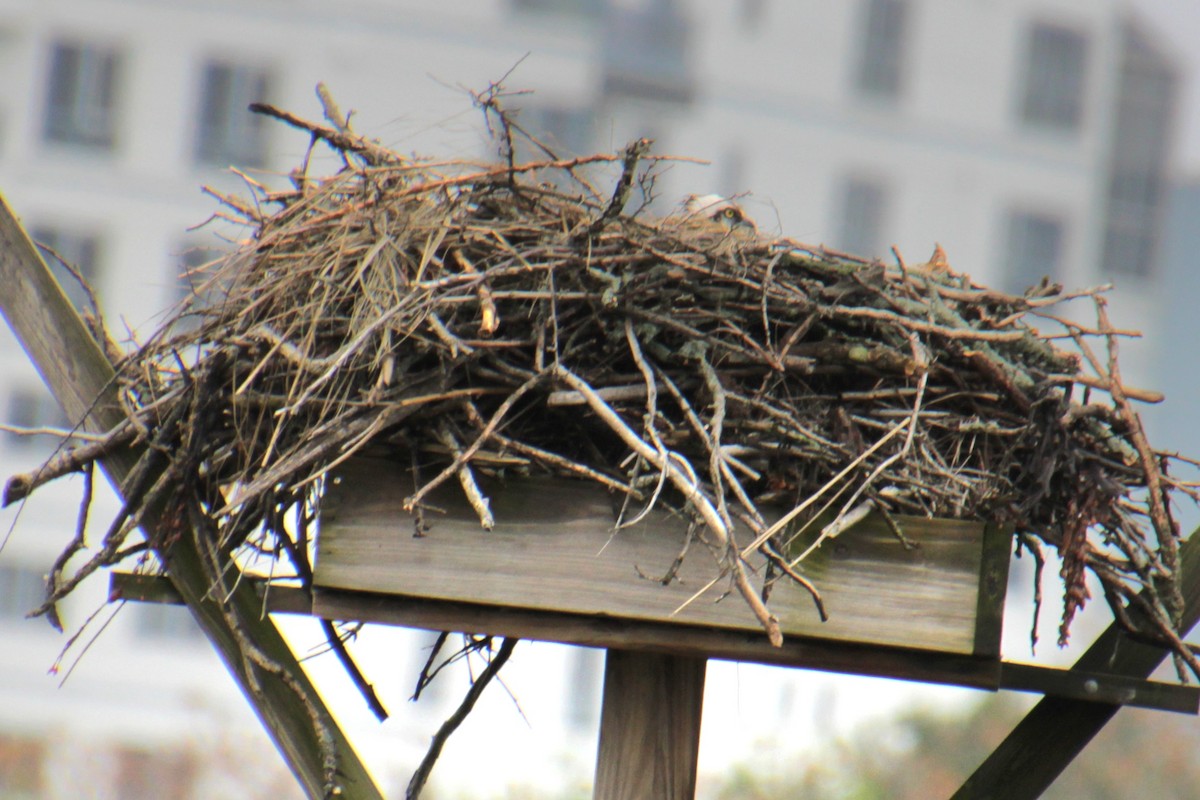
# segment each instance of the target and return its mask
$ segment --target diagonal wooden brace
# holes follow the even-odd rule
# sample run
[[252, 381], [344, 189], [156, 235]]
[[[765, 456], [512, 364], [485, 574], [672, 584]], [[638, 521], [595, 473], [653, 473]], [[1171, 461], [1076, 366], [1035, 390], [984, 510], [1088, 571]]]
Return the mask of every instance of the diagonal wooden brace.
[[[261, 614], [260, 602], [249, 583], [239, 582], [224, 611], [207, 596], [210, 586], [193, 538], [184, 535], [162, 559], [169, 567], [170, 580], [225, 663], [309, 798], [330, 797], [374, 799], [383, 797], [270, 618]], [[68, 417], [92, 432], [106, 432], [124, 419], [117, 402], [113, 367], [70, 303], [4, 199], [0, 197], [0, 311]], [[286, 674], [299, 693], [280, 677], [266, 670], [251, 674], [238, 642], [239, 630]], [[136, 449], [127, 448], [106, 456], [101, 462], [111, 484], [118, 490], [140, 455]], [[328, 784], [322, 748], [311, 720], [313, 708], [325, 720], [338, 764], [333, 786]], [[148, 532], [158, 526], [158, 509], [147, 509], [140, 524]]]
[[[1118, 704], [1048, 696], [1037, 704], [953, 796], [957, 800], [972, 798], [1001, 797], [1011, 800], [1039, 797], [1122, 706]], [[1073, 669], [1146, 679], [1167, 656], [1168, 650], [1132, 640], [1114, 622], [1077, 661]], [[1180, 564], [1185, 605], [1181, 631], [1187, 632], [1200, 621], [1200, 530], [1196, 530], [1180, 547]]]

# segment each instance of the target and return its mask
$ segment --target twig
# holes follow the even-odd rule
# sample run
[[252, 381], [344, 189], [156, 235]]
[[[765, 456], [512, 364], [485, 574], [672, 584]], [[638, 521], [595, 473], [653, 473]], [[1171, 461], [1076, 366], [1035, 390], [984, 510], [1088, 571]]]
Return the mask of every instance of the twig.
[[490, 509], [490, 501], [479, 488], [469, 464], [469, 459], [465, 458], [463, 449], [446, 424], [442, 422], [438, 427], [436, 433], [438, 439], [450, 452], [454, 457], [455, 463], [459, 464], [457, 472], [464, 494], [479, 518], [481, 526], [486, 530], [492, 530], [496, 523]]
[[[729, 534], [724, 522], [693, 477], [682, 471], [674, 455], [663, 457], [653, 448], [636, 435], [594, 391], [589, 385], [563, 366], [559, 365], [552, 368], [553, 374], [584, 396], [589, 406], [622, 440], [635, 453], [666, 472], [667, 476], [693, 507], [724, 546], [729, 542]], [[765, 630], [772, 645], [777, 647], [782, 645], [782, 635], [777, 620], [767, 609], [749, 583], [740, 559], [734, 559], [731, 567], [737, 588]]]
[[133, 441], [137, 432], [127, 421], [97, 440], [58, 452], [34, 472], [12, 475], [6, 483], [0, 506], [5, 506], [24, 499], [38, 487], [64, 475], [84, 470], [92, 464]]
[[[644, 384], [637, 384], [596, 388], [596, 393], [607, 402], [619, 402], [629, 400], [640, 400], [647, 396], [647, 388]], [[586, 401], [580, 393], [567, 390], [558, 390], [550, 393], [547, 398], [547, 406], [556, 407], [586, 405]]]
[[[1046, 375], [1045, 380], [1052, 383], [1065, 384], [1077, 383], [1092, 388], [1100, 389], [1111, 393], [1113, 383], [1111, 379], [1083, 374], [1069, 375]], [[1163, 394], [1159, 392], [1135, 387], [1122, 386], [1121, 390], [1126, 398], [1147, 403], [1155, 404], [1163, 402], [1165, 398]]]
[[398, 155], [349, 131], [344, 124], [339, 125], [339, 130], [318, 125], [266, 103], [255, 102], [249, 105], [249, 111], [277, 119], [293, 127], [304, 130], [325, 141], [341, 152], [353, 152], [360, 155], [368, 164], [375, 166], [404, 161]]
[[[83, 467], [84, 480], [76, 526], [72, 539], [56, 558], [47, 577], [47, 591], [52, 596], [62, 582], [62, 573], [71, 557], [86, 547], [86, 538], [87, 520], [91, 506], [94, 471], [94, 464], [90, 462]], [[56, 604], [52, 604], [46, 611], [47, 619], [54, 628], [61, 632], [63, 628]]]
[[506, 415], [521, 398], [544, 380], [549, 373], [545, 371], [536, 374], [510, 394], [500, 405], [471, 445], [461, 451], [450, 465], [404, 501], [405, 511], [411, 511], [430, 492], [451, 476], [457, 473], [462, 465], [466, 464], [487, 441]]
[[[1118, 409], [1129, 430], [1129, 437], [1138, 453], [1145, 476], [1150, 516], [1156, 532], [1162, 560], [1169, 576], [1174, 576], [1178, 569], [1178, 529], [1170, 518], [1165, 502], [1158, 461], [1146, 437], [1140, 418], [1129, 404], [1121, 378], [1117, 354], [1118, 346], [1116, 335], [1108, 335], [1108, 372], [1111, 384], [1109, 390]], [[1168, 577], [1166, 600], [1172, 624], [1177, 625], [1183, 612], [1184, 602], [1178, 581]], [[1101, 330], [1110, 329], [1105, 300], [1101, 297], [1094, 298]]]
[[649, 138], [641, 138], [627, 145], [622, 155], [622, 173], [618, 180], [609, 203], [603, 212], [587, 229], [587, 236], [594, 236], [607, 225], [618, 217], [628, 203], [640, 160], [646, 155], [653, 143]]
[[443, 724], [434, 736], [425, 756], [411, 778], [406, 790], [406, 799], [413, 800], [419, 798], [427, 781], [446, 742], [467, 717], [485, 689], [510, 657], [519, 640], [510, 637], [503, 639], [496, 653], [472, 684], [459, 706]]

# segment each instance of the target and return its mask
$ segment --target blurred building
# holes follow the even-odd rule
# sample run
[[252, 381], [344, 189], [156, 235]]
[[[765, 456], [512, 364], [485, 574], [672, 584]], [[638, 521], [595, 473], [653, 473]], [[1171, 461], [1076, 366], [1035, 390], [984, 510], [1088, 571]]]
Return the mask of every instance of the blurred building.
[[[89, 278], [117, 338], [144, 339], [165, 309], [190, 289], [179, 273], [226, 247], [239, 232], [218, 222], [192, 231], [218, 209], [200, 185], [241, 192], [244, 180], [225, 168], [237, 164], [258, 180], [279, 182], [304, 155], [308, 137], [247, 113], [247, 104], [261, 99], [310, 117], [320, 116], [312, 87], [325, 80], [360, 130], [397, 149], [453, 158], [489, 158], [495, 151], [467, 94], [510, 72], [508, 105], [553, 147], [569, 153], [614, 149], [641, 135], [657, 139], [657, 151], [710, 159], [712, 167], [678, 165], [661, 173], [653, 188], [663, 212], [687, 192], [751, 193], [742, 200], [763, 229], [884, 259], [894, 244], [909, 262], [922, 261], [940, 241], [955, 269], [1017, 292], [1045, 276], [1076, 286], [1116, 280], [1121, 323], [1158, 332], [1158, 249], [1178, 92], [1178, 70], [1156, 37], [1120, 0], [1013, 0], [966, 4], [952, 0], [857, 0], [848, 3], [676, 2], [669, 0], [501, 0], [437, 7], [418, 2], [279, 0], [182, 4], [161, 0], [0, 0], [0, 189], [35, 237]], [[122, 797], [210, 796], [215, 778], [210, 760], [269, 750], [252, 716], [184, 611], [151, 607], [125, 608], [102, 633], [63, 689], [45, 674], [65, 641], [42, 622], [22, 619], [39, 600], [43, 573], [74, 530], [79, 482], [42, 491], [26, 508], [0, 513], [0, 526], [16, 525], [0, 560], [0, 797], [118, 796]], [[598, 654], [543, 646], [525, 668], [548, 698], [534, 726], [549, 732], [533, 759], [559, 759], [558, 776], [586, 775], [594, 750]], [[27, 429], [64, 422], [7, 329], [0, 331], [0, 418]], [[432, 709], [393, 725], [381, 754], [402, 774], [419, 755], [440, 713], [458, 699], [449, 691]], [[49, 451], [51, 439], [0, 433], [0, 472], [31, 470]], [[64, 606], [68, 633], [103, 605], [104, 587], [97, 584]], [[449, 781], [471, 757], [502, 771], [513, 759], [473, 747], [447, 751]], [[97, 498], [92, 537], [99, 536], [114, 502]], [[76, 284], [51, 257], [71, 296], [84, 303]], [[777, 703], [780, 726], [804, 706]], [[416, 663], [426, 637], [404, 638]], [[705, 750], [728, 754], [734, 742]]]
[[[1165, 395], [1167, 400], [1149, 416], [1149, 431], [1153, 441], [1169, 442], [1171, 449], [1194, 459], [1200, 451], [1200, 430], [1195, 423], [1197, 398], [1200, 398], [1200, 372], [1194, 366], [1196, 359], [1195, 343], [1200, 337], [1200, 324], [1192, 301], [1200, 290], [1200, 200], [1200, 177], [1193, 175], [1172, 181], [1170, 207], [1162, 249], [1162, 291], [1161, 314], [1163, 319], [1162, 346], [1158, 349], [1156, 373], [1160, 376], [1158, 387]], [[1200, 523], [1200, 509], [1190, 504], [1178, 504], [1176, 514], [1185, 535], [1195, 530]]]

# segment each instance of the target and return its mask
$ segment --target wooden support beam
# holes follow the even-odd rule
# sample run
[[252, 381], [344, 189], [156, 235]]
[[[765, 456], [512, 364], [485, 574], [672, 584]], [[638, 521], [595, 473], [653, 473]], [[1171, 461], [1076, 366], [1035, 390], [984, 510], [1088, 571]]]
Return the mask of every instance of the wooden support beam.
[[1064, 698], [1193, 714], [1200, 708], [1200, 687], [1148, 680], [1135, 677], [1082, 670], [1078, 668], [1067, 669], [1009, 662], [1001, 662], [1000, 689], [1029, 692]]
[[[210, 583], [191, 535], [178, 536], [170, 551], [157, 553], [168, 566], [170, 579], [225, 663], [309, 798], [329, 796], [322, 750], [309, 716], [312, 709], [324, 717], [337, 759], [337, 796], [373, 800], [382, 796], [272, 621], [261, 613], [259, 600], [251, 586], [240, 582], [223, 609], [208, 596]], [[70, 420], [93, 432], [106, 432], [124, 419], [117, 402], [113, 368], [50, 272], [6, 201], [0, 196], [0, 311]], [[127, 449], [108, 456], [102, 465], [117, 493], [139, 457], [139, 451]], [[287, 677], [250, 665], [239, 645], [239, 633], [254, 643]], [[150, 509], [142, 516], [141, 525], [148, 532], [159, 526], [162, 509]]]
[[[954, 800], [978, 800], [982, 798], [1020, 800], [1038, 798], [1122, 706], [1118, 704], [1048, 696], [1036, 705], [953, 796]], [[1168, 650], [1131, 640], [1114, 622], [1076, 662], [1075, 669], [1141, 678], [1147, 678], [1167, 656]], [[1185, 607], [1181, 630], [1188, 631], [1200, 621], [1200, 530], [1196, 530], [1179, 548]]]
[[695, 792], [706, 663], [707, 659], [609, 648], [607, 652], [598, 754], [593, 800], [641, 800], [646, 797], [661, 800], [693, 800]]
[[789, 635], [781, 647], [772, 647], [761, 631], [744, 631], [662, 622], [616, 619], [606, 616], [489, 606], [482, 604], [315, 588], [313, 594], [313, 615], [330, 620], [355, 620], [418, 628], [434, 631], [457, 630], [602, 648], [634, 650], [817, 669], [827, 671], [922, 681], [993, 690], [999, 687], [1000, 664], [997, 660], [967, 655], [886, 647]]
[[[114, 571], [109, 571], [109, 602], [127, 601], [181, 605], [187, 604], [168, 578], [162, 576]], [[264, 608], [270, 613], [285, 613], [305, 615], [312, 615], [312, 599], [309, 590], [298, 586], [272, 584], [261, 578], [242, 577], [242, 581], [251, 584], [259, 600], [259, 607]]]
[[[723, 658], [753, 663], [758, 662], [864, 674], [892, 675], [902, 662], [898, 653], [889, 661], [886, 651], [859, 647], [850, 649], [833, 641], [825, 651], [818, 641], [805, 642], [803, 654], [756, 644], [751, 637], [723, 636], [717, 630], [691, 635], [684, 626], [653, 625], [643, 628], [611, 619], [597, 625], [577, 616], [572, 633], [568, 614], [558, 621], [540, 612], [525, 612], [531, 617], [543, 618], [541, 626], [522, 625], [504, 610], [491, 614], [485, 608], [463, 608], [455, 620], [444, 619], [430, 629], [438, 630], [497, 624], [505, 629], [514, 624], [520, 626], [520, 638], [561, 640], [595, 647], [642, 648], [654, 651], [654, 643], [671, 649], [657, 652]], [[923, 672], [906, 668], [908, 680], [957, 683], [975, 688], [1008, 690], [1192, 714], [1200, 710], [1200, 687], [1095, 672], [1000, 661], [998, 685], [984, 685], [971, 681], [966, 672], [934, 671], [934, 660], [928, 660]], [[165, 577], [115, 572], [110, 573], [110, 599], [182, 604], [182, 599]], [[313, 598], [307, 590], [293, 586], [269, 584], [261, 579], [248, 579], [264, 606], [271, 613], [315, 614]], [[412, 623], [424, 622], [430, 628], [429, 621], [414, 614]], [[335, 618], [360, 619], [354, 613], [347, 613]], [[910, 659], [919, 660], [922, 655], [910, 653]], [[443, 609], [447, 616], [455, 610]]]

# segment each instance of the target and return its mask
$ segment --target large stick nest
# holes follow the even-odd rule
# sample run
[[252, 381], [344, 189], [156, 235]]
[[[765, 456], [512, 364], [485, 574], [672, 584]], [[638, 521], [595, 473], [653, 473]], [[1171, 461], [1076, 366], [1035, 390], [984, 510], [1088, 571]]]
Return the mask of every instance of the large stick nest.
[[[1164, 454], [1151, 449], [1129, 401], [1153, 395], [1124, 387], [1102, 289], [1070, 293], [1046, 283], [1018, 296], [983, 287], [949, 268], [939, 251], [927, 265], [867, 261], [682, 213], [662, 218], [627, 210], [633, 190], [657, 164], [643, 139], [621, 154], [515, 163], [513, 139], [523, 133], [488, 97], [481, 99], [503, 145], [501, 165], [412, 161], [355, 135], [344, 124], [326, 128], [262, 106], [339, 153], [344, 166], [327, 179], [307, 176], [307, 160], [284, 192], [258, 186], [249, 202], [224, 196], [224, 213], [251, 228], [246, 244], [210, 267], [206, 288], [179, 318], [191, 321], [153, 339], [121, 365], [122, 394], [134, 433], [169, 457], [168, 480], [147, 481], [126, 510], [128, 520], [160, 493], [189, 496], [212, 520], [224, 553], [240, 545], [287, 561], [303, 580], [308, 575], [305, 531], [327, 470], [367, 446], [386, 441], [433, 463], [407, 505], [419, 509], [428, 490], [449, 479], [462, 484], [487, 528], [491, 514], [474, 478], [495, 463], [597, 481], [628, 496], [627, 516], [655, 501], [684, 509], [718, 552], [720, 566], [776, 642], [780, 635], [763, 596], [748, 580], [744, 554], [761, 548], [783, 580], [803, 580], [803, 564], [785, 561], [784, 528], [766, 525], [767, 508], [807, 506], [796, 522], [820, 517], [829, 535], [865, 510], [989, 521], [1011, 525], [1040, 561], [1040, 542], [1060, 552], [1066, 602], [1061, 634], [1088, 595], [1084, 573], [1094, 571], [1121, 620], [1133, 626], [1122, 606], [1139, 607], [1144, 631], [1179, 646], [1177, 547]], [[1072, 298], [1095, 307], [1096, 321], [1086, 326], [1054, 316], [1050, 307]], [[583, 171], [608, 164], [616, 187], [594, 190]], [[295, 509], [299, 527], [281, 521]]]

